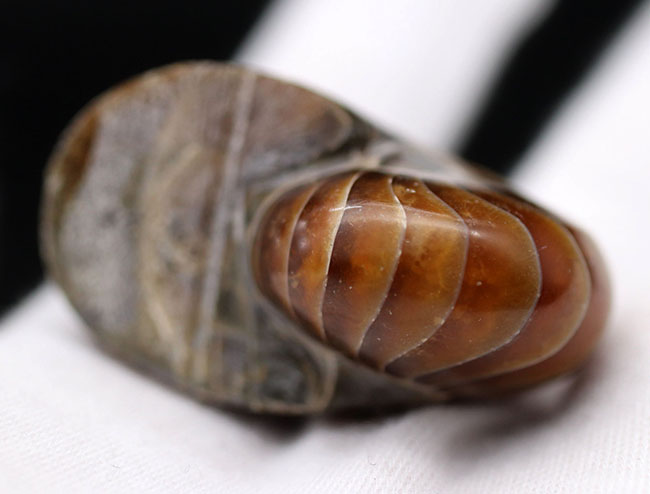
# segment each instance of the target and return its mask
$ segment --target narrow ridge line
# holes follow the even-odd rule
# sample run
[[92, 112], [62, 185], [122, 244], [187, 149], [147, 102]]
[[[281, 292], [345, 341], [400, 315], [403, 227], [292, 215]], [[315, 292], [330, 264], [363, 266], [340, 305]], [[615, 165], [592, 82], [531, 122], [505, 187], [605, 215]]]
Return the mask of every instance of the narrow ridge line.
[[[223, 247], [225, 243], [224, 227], [228, 221], [229, 209], [227, 205], [232, 202], [233, 196], [246, 135], [248, 130], [257, 76], [251, 72], [244, 71], [241, 77], [240, 86], [236, 96], [234, 121], [224, 162], [223, 177], [217, 200], [213, 201], [212, 220], [209, 233], [208, 254], [200, 304], [197, 328], [193, 340], [193, 344], [197, 357], [193, 364], [193, 372], [196, 377], [205, 379], [208, 374], [207, 361], [208, 353], [207, 344], [210, 340], [221, 280], [221, 267], [223, 260]], [[223, 350], [223, 339], [221, 334], [217, 334], [218, 342], [221, 353]]]

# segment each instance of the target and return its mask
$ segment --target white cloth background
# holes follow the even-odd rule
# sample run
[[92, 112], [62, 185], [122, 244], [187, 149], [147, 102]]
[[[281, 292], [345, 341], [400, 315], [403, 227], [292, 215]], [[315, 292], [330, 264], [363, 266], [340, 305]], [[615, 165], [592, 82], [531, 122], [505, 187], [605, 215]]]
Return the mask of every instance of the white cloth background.
[[[434, 406], [388, 417], [365, 420], [276, 421], [243, 416], [206, 407], [125, 367], [99, 350], [55, 287], [44, 285], [0, 324], [0, 492], [277, 492], [576, 493], [650, 492], [650, 278], [648, 218], [650, 211], [650, 5], [646, 4], [527, 157], [515, 180], [534, 197], [588, 229], [603, 248], [614, 281], [615, 301], [611, 325], [595, 358], [577, 380], [558, 382], [519, 397], [497, 403]], [[452, 0], [432, 2], [327, 2], [288, 0], [281, 2], [239, 57], [327, 92], [407, 136], [445, 146], [456, 137], [483, 91], [492, 66], [515, 37], [547, 7], [547, 2], [494, 0], [474, 3], [471, 10]], [[379, 61], [373, 52], [391, 59]]]

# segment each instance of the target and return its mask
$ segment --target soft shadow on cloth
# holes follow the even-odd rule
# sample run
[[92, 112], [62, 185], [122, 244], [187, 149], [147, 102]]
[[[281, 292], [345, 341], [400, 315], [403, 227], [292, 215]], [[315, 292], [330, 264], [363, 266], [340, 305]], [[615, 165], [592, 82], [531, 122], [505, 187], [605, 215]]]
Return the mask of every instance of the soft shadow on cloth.
[[[598, 387], [601, 373], [607, 372], [602, 352], [597, 352], [583, 369], [571, 375], [511, 397], [481, 402], [434, 404], [413, 410], [392, 410], [387, 413], [367, 412], [327, 415], [311, 418], [276, 417], [224, 411], [248, 427], [256, 428], [262, 437], [279, 444], [289, 444], [301, 438], [313, 427], [327, 429], [332, 432], [345, 436], [347, 431], [359, 434], [378, 432], [384, 427], [390, 427], [413, 418], [420, 423], [427, 421], [440, 427], [450, 413], [464, 422], [461, 428], [457, 422], [452, 426], [459, 430], [450, 437], [447, 449], [449, 462], [473, 462], [500, 449], [505, 449], [523, 441], [529, 442], [537, 434], [543, 434], [545, 430], [567, 419], [588, 401], [587, 397]], [[401, 441], [398, 434], [392, 441]], [[431, 448], [440, 448], [439, 443]], [[413, 438], [402, 438], [406, 442]]]
[[[451, 426], [458, 431], [453, 433], [446, 448], [450, 462], [471, 463], [500, 449], [507, 449], [522, 441], [530, 441], [531, 437], [565, 419], [586, 403], [586, 399], [599, 385], [601, 375], [608, 372], [602, 346], [584, 368], [574, 374], [511, 397], [486, 401], [429, 405], [412, 410], [391, 410], [385, 413], [368, 411], [310, 417], [287, 417], [256, 414], [197, 401], [170, 383], [163, 377], [152, 375], [137, 364], [127, 363], [107, 350], [88, 332], [72, 332], [74, 343], [88, 347], [88, 351], [100, 352], [121, 367], [127, 366], [133, 371], [151, 381], [151, 385], [163, 386], [216, 414], [223, 414], [243, 428], [255, 430], [255, 435], [270, 446], [282, 448], [302, 439], [314, 428], [324, 428], [341, 435], [353, 431], [358, 434], [371, 434], [404, 421], [429, 422], [439, 428], [451, 415], [456, 419], [462, 419], [462, 428], [457, 421]], [[397, 436], [393, 441], [401, 441]]]
[[471, 462], [520, 441], [530, 441], [531, 436], [542, 433], [548, 428], [562, 421], [586, 403], [586, 398], [598, 385], [598, 375], [604, 372], [601, 353], [593, 357], [586, 366], [575, 374], [561, 378], [556, 382], [545, 384], [542, 388], [529, 391], [513, 397], [484, 405], [485, 413], [481, 420], [465, 429], [458, 432], [449, 446], [449, 458], [454, 459]]

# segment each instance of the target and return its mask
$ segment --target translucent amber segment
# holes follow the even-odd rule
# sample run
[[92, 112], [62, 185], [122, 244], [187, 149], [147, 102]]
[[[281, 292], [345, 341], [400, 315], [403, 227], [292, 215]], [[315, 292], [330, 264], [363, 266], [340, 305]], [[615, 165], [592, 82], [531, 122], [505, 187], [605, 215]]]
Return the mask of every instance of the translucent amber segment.
[[290, 300], [296, 315], [305, 327], [321, 339], [325, 339], [321, 312], [329, 263], [336, 234], [343, 215], [349, 192], [358, 175], [348, 173], [327, 179], [314, 193], [305, 206], [296, 223], [289, 254], [289, 269], [288, 276]]
[[388, 365], [387, 371], [398, 376], [414, 378], [437, 370], [444, 369], [486, 354], [507, 343], [518, 333], [527, 321], [540, 293], [541, 277], [538, 255], [530, 234], [521, 222], [511, 214], [471, 193], [456, 187], [433, 184], [429, 184], [431, 190], [435, 193], [461, 216], [469, 228], [469, 245], [462, 287], [454, 308], [443, 325], [424, 343]]
[[393, 278], [406, 228], [405, 214], [391, 187], [392, 176], [376, 173], [366, 173], [356, 181], [350, 192], [335, 240], [329, 268], [323, 267], [328, 271], [327, 286], [322, 310], [326, 336], [331, 344], [351, 355], [356, 355], [367, 328], [375, 318], [385, 299]]
[[540, 258], [542, 273], [542, 290], [536, 307], [524, 328], [511, 342], [489, 354], [461, 365], [421, 378], [421, 382], [445, 386], [500, 374], [528, 366], [550, 356], [561, 349], [577, 330], [584, 317], [590, 297], [590, 278], [584, 257], [572, 235], [565, 227], [537, 208], [513, 198], [490, 192], [475, 192], [480, 196], [519, 218], [531, 233]]
[[289, 252], [296, 223], [301, 212], [316, 188], [317, 184], [311, 184], [290, 191], [283, 195], [264, 216], [258, 227], [259, 236], [256, 241], [264, 245], [264, 249], [257, 249], [253, 250], [252, 264], [254, 275], [262, 292], [272, 301], [277, 304], [289, 314], [293, 316], [293, 309], [289, 297], [288, 272]]
[[444, 321], [453, 308], [461, 286], [467, 252], [468, 238], [467, 227], [458, 214], [430, 191], [422, 181], [397, 176], [393, 181], [393, 188], [406, 214], [406, 232], [392, 286], [381, 311], [366, 334], [360, 354], [362, 359], [379, 368], [427, 339]]
[[562, 349], [547, 359], [528, 367], [466, 385], [449, 389], [450, 393], [454, 396], [461, 396], [472, 397], [497, 395], [528, 387], [575, 370], [590, 356], [604, 329], [610, 309], [611, 298], [610, 285], [604, 263], [596, 247], [587, 235], [574, 229], [570, 229], [583, 253], [586, 259], [591, 279], [591, 296], [585, 317], [577, 331]]

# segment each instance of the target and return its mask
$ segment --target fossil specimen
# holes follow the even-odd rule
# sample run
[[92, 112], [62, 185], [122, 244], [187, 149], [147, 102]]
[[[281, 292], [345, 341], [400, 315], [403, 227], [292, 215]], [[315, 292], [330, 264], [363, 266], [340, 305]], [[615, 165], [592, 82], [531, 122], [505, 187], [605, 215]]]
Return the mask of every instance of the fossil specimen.
[[104, 94], [82, 111], [64, 134], [51, 159], [46, 180], [42, 227], [43, 253], [51, 274], [100, 341], [121, 357], [165, 377], [201, 399], [260, 412], [304, 414], [344, 408], [401, 406], [460, 397], [492, 396], [526, 387], [576, 369], [588, 357], [605, 325], [610, 289], [596, 248], [585, 234], [511, 192], [502, 180], [450, 158], [427, 155], [380, 130], [332, 101], [296, 86], [239, 67], [199, 61], [156, 69]]

